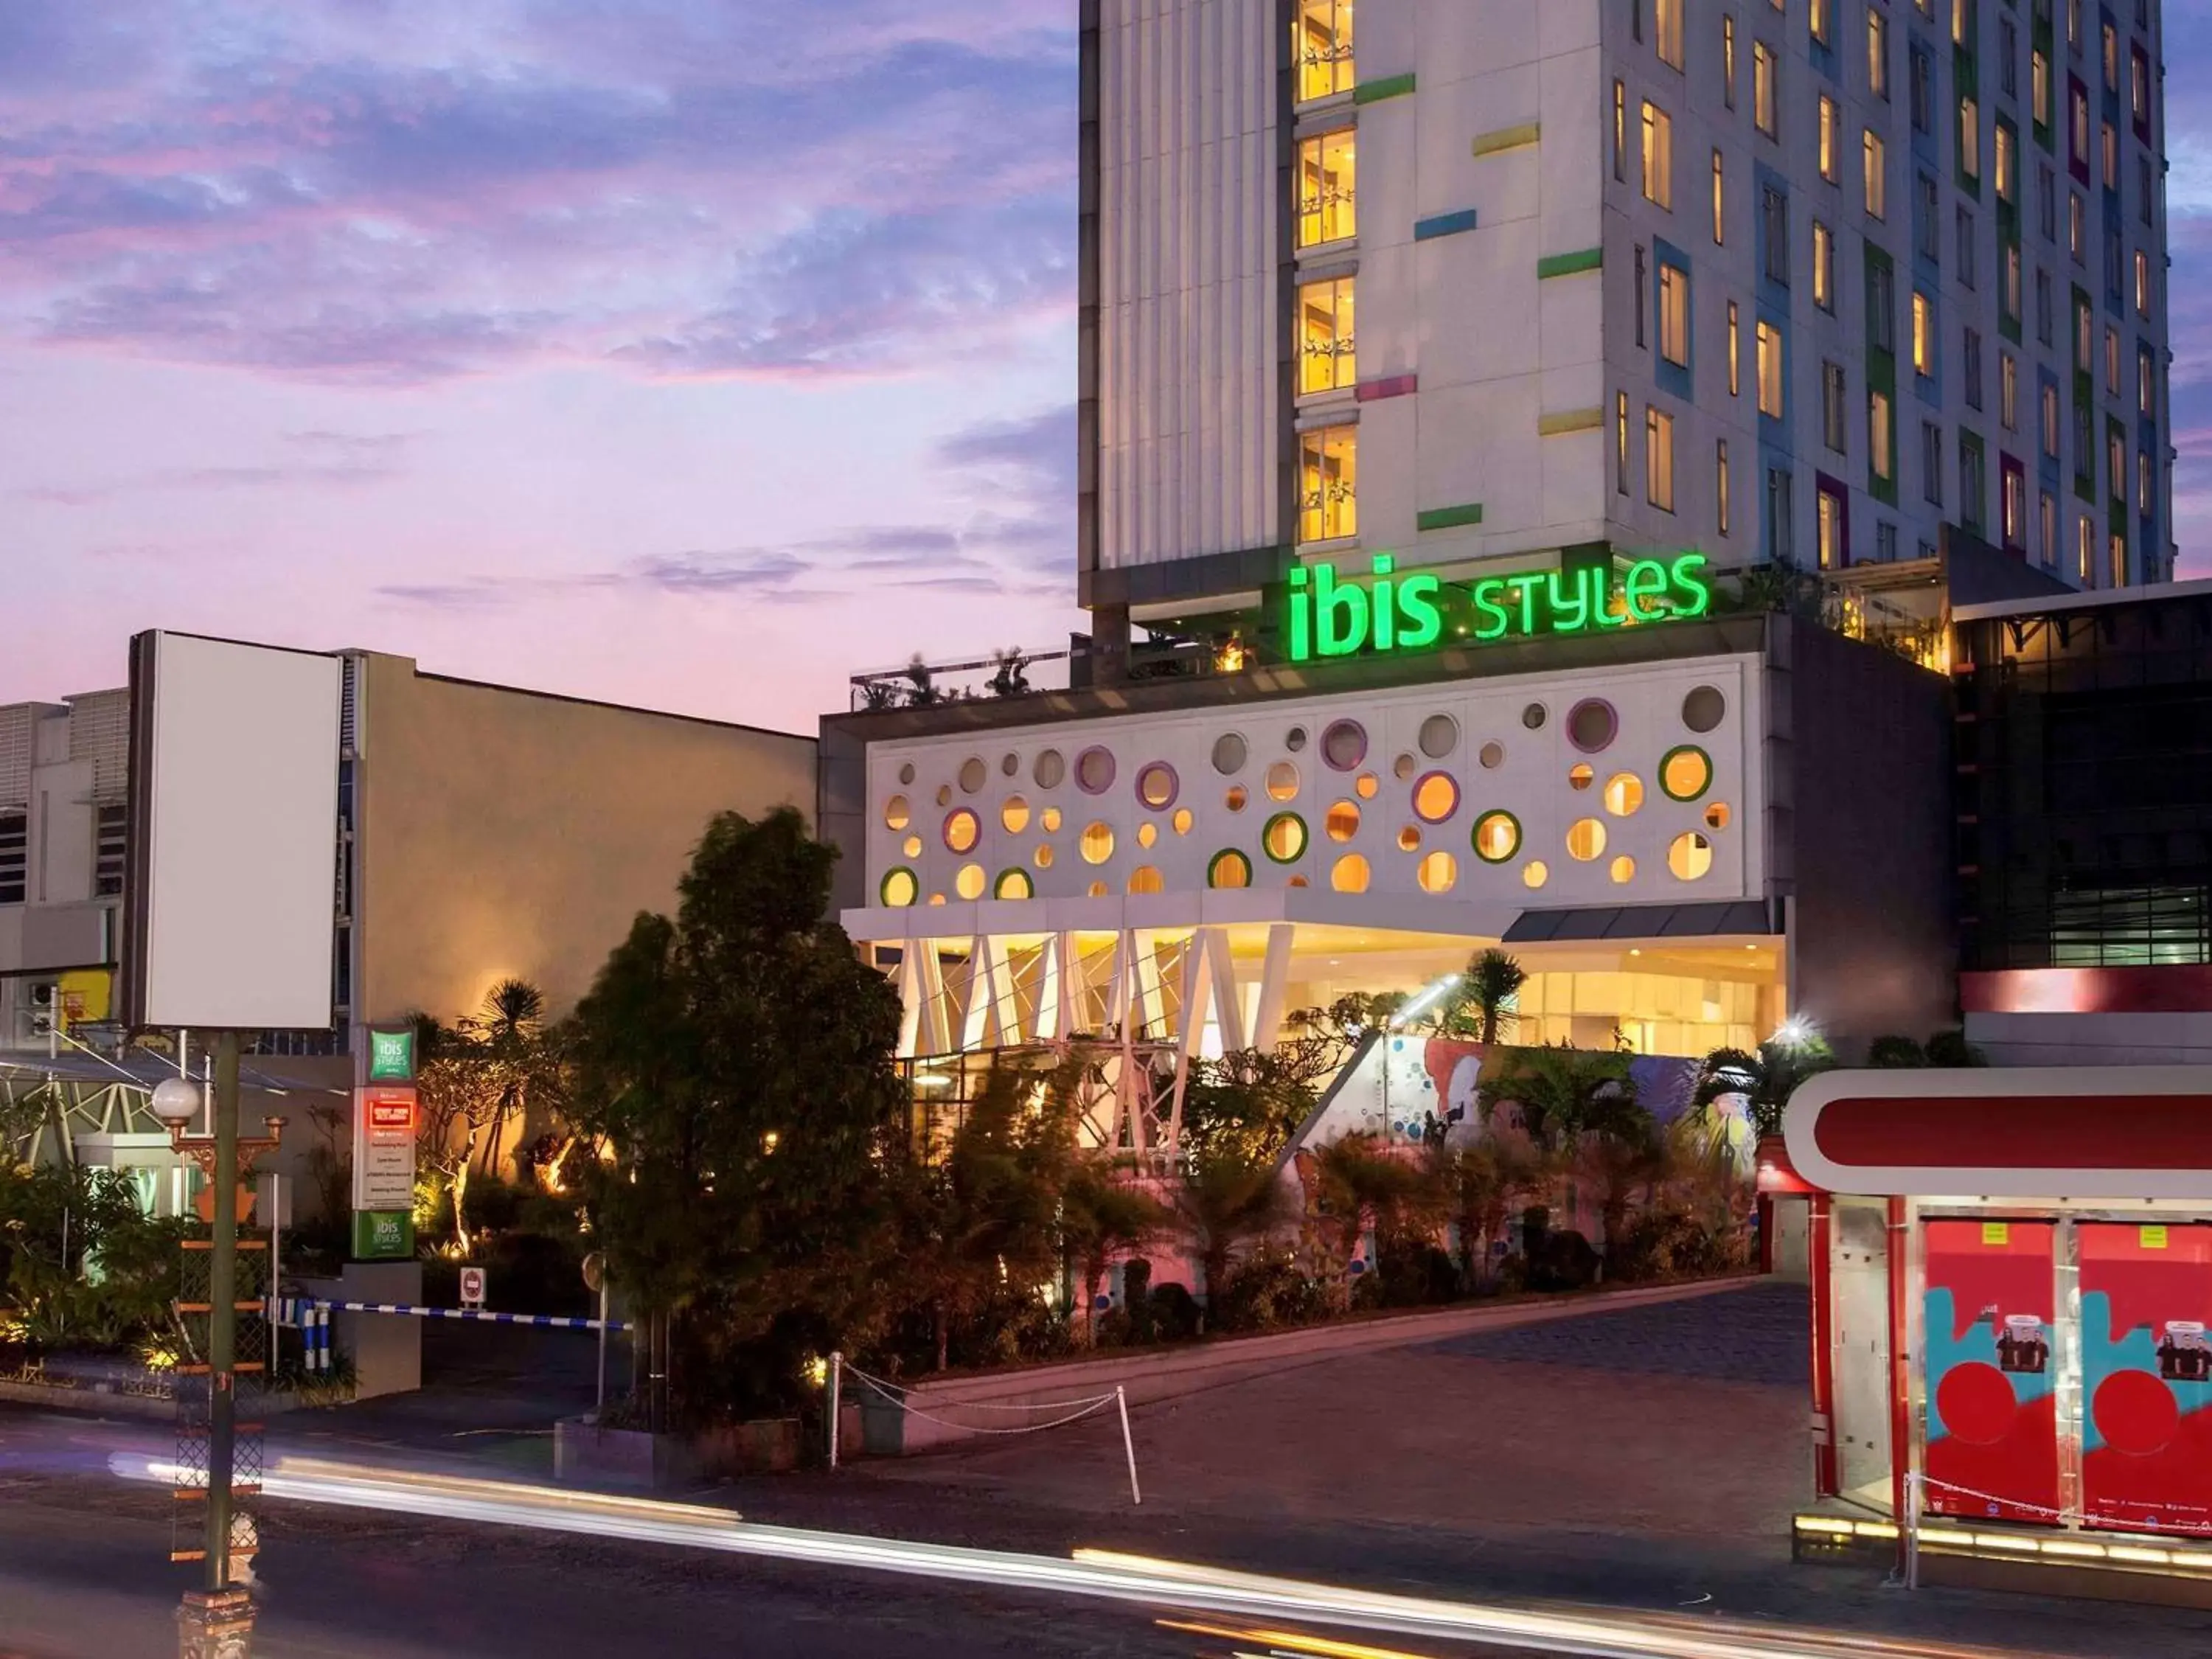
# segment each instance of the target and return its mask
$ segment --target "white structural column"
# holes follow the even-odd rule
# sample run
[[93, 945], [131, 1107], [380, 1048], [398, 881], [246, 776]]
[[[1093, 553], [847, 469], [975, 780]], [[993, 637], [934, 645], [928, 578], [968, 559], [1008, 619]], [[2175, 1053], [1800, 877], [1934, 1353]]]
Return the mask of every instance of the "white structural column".
[[1248, 1041], [1251, 1046], [1272, 1048], [1280, 1041], [1294, 939], [1294, 927], [1289, 923], [1277, 923], [1269, 927], [1262, 967], [1260, 992]]

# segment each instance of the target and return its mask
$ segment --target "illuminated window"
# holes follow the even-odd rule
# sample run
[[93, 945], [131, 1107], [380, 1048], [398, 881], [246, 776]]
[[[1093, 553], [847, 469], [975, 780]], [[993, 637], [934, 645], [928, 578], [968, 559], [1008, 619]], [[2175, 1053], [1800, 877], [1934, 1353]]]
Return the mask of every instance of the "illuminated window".
[[1885, 100], [1888, 97], [1887, 19], [1877, 7], [1869, 5], [1867, 9], [1867, 59], [1869, 91], [1875, 96]]
[[1175, 834], [1179, 836], [1187, 836], [1194, 825], [1194, 816], [1188, 807], [1179, 809], [1174, 813], [1171, 823]]
[[1783, 418], [1784, 409], [1783, 344], [1779, 331], [1763, 320], [1756, 327], [1756, 348], [1759, 411], [1761, 415], [1776, 419]]
[[1245, 889], [1251, 885], [1252, 874], [1250, 860], [1241, 851], [1225, 850], [1216, 854], [1209, 864], [1207, 880], [1209, 888], [1219, 890]]
[[1603, 854], [1607, 843], [1607, 833], [1603, 822], [1595, 818], [1585, 818], [1577, 821], [1569, 828], [1565, 840], [1566, 848], [1572, 858], [1582, 862], [1592, 861]]
[[1364, 857], [1355, 854], [1343, 856], [1335, 862], [1331, 872], [1331, 887], [1340, 892], [1357, 894], [1367, 892], [1370, 878], [1370, 866]]
[[1730, 534], [1730, 501], [1731, 489], [1729, 449], [1726, 439], [1716, 440], [1716, 497], [1717, 532], [1723, 537]]
[[1729, 393], [1732, 397], [1740, 395], [1741, 385], [1740, 316], [1738, 303], [1731, 299], [1727, 305], [1727, 367]]
[[1655, 46], [1657, 57], [1672, 68], [1681, 70], [1685, 64], [1684, 19], [1686, 0], [1654, 0]]
[[2001, 123], [1996, 129], [1994, 147], [1995, 188], [1999, 198], [2009, 204], [2016, 201], [2016, 176], [2017, 162], [2014, 141], [2010, 129]]
[[1978, 105], [1973, 97], [1961, 96], [1959, 106], [1958, 160], [1960, 173], [1970, 180], [1978, 181], [1981, 174]]
[[1362, 773], [1355, 781], [1354, 789], [1358, 798], [1367, 800], [1373, 800], [1379, 794], [1379, 779], [1372, 773]]
[[1522, 838], [1521, 827], [1516, 817], [1504, 811], [1492, 811], [1483, 815], [1474, 826], [1471, 845], [1478, 856], [1488, 863], [1502, 863], [1512, 858], [1519, 849]]
[[1595, 769], [1588, 763], [1579, 763], [1571, 769], [1568, 776], [1571, 788], [1579, 792], [1590, 788], [1595, 781]]
[[1616, 78], [1613, 84], [1613, 176], [1618, 180], [1626, 178], [1626, 91], [1625, 82]]
[[1840, 181], [1840, 108], [1834, 100], [1822, 94], [1817, 103], [1817, 146], [1819, 167], [1822, 179], [1832, 184]]
[[1708, 805], [1705, 814], [1705, 820], [1709, 828], [1717, 831], [1726, 830], [1730, 821], [1730, 809], [1726, 804], [1717, 802]]
[[1299, 289], [1300, 349], [1299, 392], [1304, 396], [1353, 388], [1357, 382], [1354, 329], [1355, 277], [1345, 277], [1303, 284]]
[[1863, 174], [1865, 212], [1875, 220], [1886, 220], [1887, 198], [1886, 147], [1881, 137], [1869, 128], [1863, 134]]
[[2033, 118], [2037, 125], [2046, 127], [2051, 124], [2051, 82], [2049, 60], [2042, 50], [2039, 47], [2032, 52], [2031, 67]]
[[1140, 771], [1137, 781], [1137, 793], [1141, 804], [1153, 811], [1164, 811], [1172, 805], [1178, 792], [1178, 781], [1174, 769], [1164, 763], [1147, 763]]
[[1533, 890], [1541, 888], [1548, 878], [1547, 866], [1542, 860], [1533, 860], [1523, 868], [1522, 878], [1524, 886]]
[[1733, 110], [1736, 103], [1736, 77], [1737, 58], [1735, 25], [1734, 16], [1724, 14], [1722, 19], [1723, 83], [1724, 107]]
[[2019, 373], [2017, 360], [2009, 354], [2000, 352], [2000, 422], [2007, 431], [2018, 431]]
[[1690, 362], [1690, 283], [1688, 272], [1669, 264], [1661, 264], [1658, 273], [1657, 328], [1659, 352], [1664, 362], [1686, 368]]
[[1869, 395], [1869, 430], [1871, 471], [1877, 480], [1886, 483], [1891, 480], [1893, 470], [1892, 447], [1893, 428], [1892, 405], [1888, 393], [1873, 389]]
[[1648, 405], [1646, 428], [1647, 501], [1656, 508], [1671, 514], [1674, 509], [1674, 422], [1673, 416]]
[[1007, 832], [1018, 834], [1027, 828], [1030, 819], [1030, 809], [1025, 799], [1018, 795], [1007, 799], [1002, 805], [1000, 815], [1002, 825]]
[[1330, 839], [1341, 842], [1352, 841], [1358, 835], [1361, 822], [1361, 814], [1358, 807], [1350, 801], [1340, 801], [1330, 805], [1325, 816], [1325, 832]]
[[1357, 427], [1342, 425], [1300, 434], [1300, 538], [1309, 543], [1352, 537], [1357, 533]]
[[1832, 313], [1835, 308], [1834, 237], [1828, 226], [1816, 220], [1813, 225], [1813, 276], [1814, 304], [1822, 310]]
[[1644, 198], [1662, 208], [1671, 210], [1672, 146], [1672, 118], [1647, 100], [1642, 106], [1642, 188]]
[[922, 838], [918, 835], [909, 835], [902, 844], [903, 855], [910, 859], [918, 858], [921, 855], [923, 848]]
[[961, 899], [972, 901], [980, 898], [985, 890], [987, 880], [985, 872], [980, 865], [969, 864], [961, 867], [956, 877], [955, 889]]
[[1413, 790], [1413, 805], [1415, 814], [1425, 823], [1438, 823], [1447, 820], [1457, 811], [1460, 797], [1459, 787], [1452, 777], [1442, 773], [1431, 773], [1421, 779]]
[[1634, 774], [1616, 774], [1607, 781], [1602, 798], [1607, 811], [1615, 817], [1626, 817], [1638, 811], [1644, 802], [1644, 790], [1640, 780]]
[[994, 897], [1002, 900], [1027, 900], [1034, 897], [1034, 885], [1028, 872], [1018, 867], [1006, 870], [998, 877], [994, 887]]
[[945, 821], [943, 833], [944, 843], [949, 850], [957, 854], [964, 854], [975, 848], [980, 837], [980, 821], [973, 811], [963, 807], [950, 814]]
[[918, 880], [911, 869], [902, 867], [891, 870], [883, 878], [879, 890], [880, 902], [886, 908], [908, 908], [915, 903], [919, 896]]
[[1093, 898], [1103, 898], [1109, 896], [1110, 890], [1107, 883], [1102, 880], [1091, 882], [1087, 890], [1087, 896]]
[[1812, 38], [1822, 46], [1832, 45], [1833, 0], [1809, 0], [1809, 28]]
[[1062, 817], [1060, 809], [1055, 806], [1048, 806], [1043, 809], [1039, 819], [1040, 826], [1046, 833], [1057, 833], [1061, 827]]
[[1149, 821], [1139, 823], [1136, 837], [1139, 848], [1149, 849], [1157, 843], [1158, 832], [1156, 824]]
[[1668, 856], [1668, 868], [1677, 878], [1686, 881], [1698, 880], [1709, 872], [1713, 860], [1712, 842], [1700, 832], [1688, 832], [1676, 837], [1670, 845]]
[[1711, 760], [1703, 750], [1686, 744], [1670, 750], [1662, 757], [1659, 774], [1662, 790], [1672, 799], [1681, 802], [1695, 801], [1707, 792], [1712, 782]]
[[1711, 234], [1715, 246], [1725, 245], [1725, 172], [1723, 153], [1717, 147], [1711, 153]]
[[904, 830], [910, 822], [911, 811], [909, 802], [905, 795], [892, 795], [885, 804], [884, 819], [886, 827], [894, 831]]
[[1759, 131], [1771, 138], [1778, 137], [1778, 63], [1775, 54], [1765, 43], [1754, 41], [1753, 58], [1754, 122]]
[[1308, 832], [1304, 821], [1295, 813], [1278, 813], [1269, 819], [1262, 832], [1262, 846], [1268, 857], [1275, 862], [1285, 864], [1293, 862], [1304, 855], [1308, 843]]
[[1301, 101], [1317, 100], [1352, 90], [1356, 82], [1353, 20], [1354, 0], [1298, 0], [1293, 17], [1293, 57], [1297, 82], [1297, 98]]
[[1841, 517], [1842, 505], [1836, 495], [1823, 488], [1816, 495], [1816, 555], [1818, 568], [1824, 570], [1837, 568], [1844, 562]]
[[1094, 865], [1103, 864], [1112, 857], [1115, 848], [1115, 836], [1112, 829], [1105, 823], [1094, 822], [1083, 830], [1079, 842], [1079, 852], [1085, 862]]
[[1164, 882], [1161, 872], [1154, 866], [1141, 866], [1133, 870], [1128, 879], [1127, 890], [1131, 895], [1157, 894], [1164, 891]]
[[1279, 761], [1271, 764], [1266, 772], [1265, 783], [1266, 790], [1270, 799], [1278, 801], [1287, 801], [1295, 798], [1301, 786], [1297, 764], [1287, 761]]
[[1443, 894], [1452, 890], [1456, 884], [1458, 872], [1456, 860], [1451, 854], [1441, 850], [1430, 853], [1421, 861], [1418, 868], [1418, 880], [1422, 890], [1431, 894]]
[[1930, 378], [1936, 372], [1937, 346], [1933, 302], [1927, 295], [1916, 289], [1912, 296], [1911, 314], [1911, 359], [1916, 375]]
[[1033, 861], [1037, 868], [1042, 870], [1052, 868], [1055, 859], [1054, 849], [1050, 843], [1038, 845], [1033, 857]]
[[1401, 828], [1397, 839], [1399, 848], [1402, 852], [1412, 853], [1419, 851], [1422, 842], [1421, 832], [1418, 827], [1410, 824]]
[[1224, 805], [1227, 810], [1232, 813], [1243, 811], [1249, 799], [1248, 791], [1241, 786], [1233, 786], [1225, 792]]
[[1298, 246], [1307, 247], [1346, 240], [1356, 234], [1356, 132], [1346, 129], [1305, 139], [1299, 145], [1299, 182]]
[[1625, 854], [1613, 859], [1609, 867], [1610, 879], [1616, 884], [1625, 884], [1633, 880], [1637, 867], [1633, 859]]

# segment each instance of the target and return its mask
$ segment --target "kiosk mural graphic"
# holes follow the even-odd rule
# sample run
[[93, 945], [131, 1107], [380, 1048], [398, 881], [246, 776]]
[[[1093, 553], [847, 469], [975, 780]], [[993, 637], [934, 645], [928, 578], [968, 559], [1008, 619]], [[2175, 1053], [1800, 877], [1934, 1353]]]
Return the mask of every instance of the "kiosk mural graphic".
[[2053, 1368], [2054, 1224], [2045, 1221], [1937, 1219], [1926, 1223], [1925, 1371], [1927, 1407], [1926, 1509], [1932, 1514], [2045, 1522], [2058, 1518], [2060, 1463]]
[[2091, 1526], [2212, 1534], [2212, 1224], [2134, 1224], [2084, 1222], [2077, 1225], [2084, 1394], [2082, 1506], [2084, 1521]]

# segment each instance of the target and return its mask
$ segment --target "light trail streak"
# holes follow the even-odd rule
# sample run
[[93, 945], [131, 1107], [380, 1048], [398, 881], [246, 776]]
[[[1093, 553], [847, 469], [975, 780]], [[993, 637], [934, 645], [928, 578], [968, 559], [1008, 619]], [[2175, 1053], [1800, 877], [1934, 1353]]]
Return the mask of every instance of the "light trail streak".
[[[2006, 1659], [1989, 1650], [1805, 1631], [1769, 1629], [1628, 1611], [1530, 1608], [1375, 1593], [1103, 1550], [1079, 1550], [1067, 1559], [757, 1524], [722, 1508], [290, 1457], [277, 1460], [260, 1484], [269, 1498], [696, 1548], [842, 1569], [859, 1569], [1021, 1591], [1079, 1596], [1267, 1621], [1313, 1624], [1601, 1659]], [[173, 1484], [173, 1464], [121, 1452], [109, 1458], [111, 1470], [125, 1479]]]

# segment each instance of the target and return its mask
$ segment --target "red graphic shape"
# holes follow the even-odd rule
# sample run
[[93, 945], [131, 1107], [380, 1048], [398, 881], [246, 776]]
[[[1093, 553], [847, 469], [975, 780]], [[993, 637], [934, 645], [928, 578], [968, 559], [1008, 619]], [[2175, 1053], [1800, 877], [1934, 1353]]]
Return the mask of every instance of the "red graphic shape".
[[2180, 1411], [2171, 1389], [2157, 1376], [2144, 1371], [2121, 1371], [2107, 1378], [2096, 1389], [2091, 1404], [2095, 1425], [2108, 1447], [2130, 1456], [2148, 1457], [2164, 1452], [2172, 1443], [2180, 1424]]
[[2002, 1440], [2012, 1427], [2018, 1409], [2012, 1383], [2001, 1370], [1985, 1363], [1970, 1362], [1953, 1367], [1937, 1384], [1937, 1406], [1943, 1424], [1950, 1436], [1972, 1446], [1990, 1446]]

